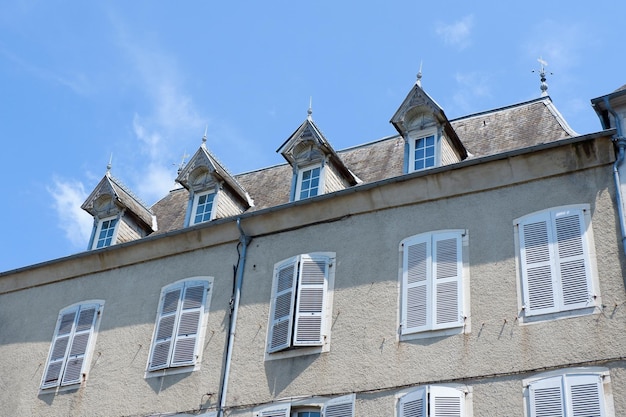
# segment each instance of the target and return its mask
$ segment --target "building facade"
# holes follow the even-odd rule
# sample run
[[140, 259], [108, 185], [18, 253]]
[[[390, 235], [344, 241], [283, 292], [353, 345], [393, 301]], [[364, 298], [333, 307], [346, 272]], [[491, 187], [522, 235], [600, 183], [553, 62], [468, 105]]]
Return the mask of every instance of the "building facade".
[[622, 89], [591, 101], [604, 130], [579, 136], [565, 123], [548, 96], [450, 121], [417, 81], [391, 120], [399, 135], [336, 152], [309, 115], [279, 149], [287, 164], [233, 176], [203, 144], [178, 175], [179, 188], [148, 208], [108, 172], [82, 207], [94, 216], [94, 229], [88, 252], [0, 274], [0, 407], [4, 416], [167, 416], [332, 417], [367, 416], [427, 417], [516, 416], [626, 416], [626, 308], [622, 166], [624, 144], [620, 120], [624, 118], [626, 91]]

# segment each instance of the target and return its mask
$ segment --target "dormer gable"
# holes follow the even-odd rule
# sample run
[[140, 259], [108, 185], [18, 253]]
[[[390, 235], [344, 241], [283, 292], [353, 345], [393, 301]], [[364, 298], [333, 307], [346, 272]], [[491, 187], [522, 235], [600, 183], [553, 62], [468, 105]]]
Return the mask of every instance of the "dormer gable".
[[189, 199], [185, 222], [185, 227], [220, 218], [228, 217], [240, 214], [254, 206], [254, 202], [239, 183], [207, 148], [205, 144], [206, 140], [206, 134], [201, 146], [186, 165], [180, 170], [176, 181], [189, 191]]
[[283, 144], [277, 151], [286, 159], [293, 169], [293, 176], [290, 200], [295, 201], [347, 188], [362, 182], [348, 168], [313, 121], [310, 108], [308, 117]]
[[467, 152], [446, 116], [443, 110], [421, 87], [421, 72], [417, 81], [390, 121], [404, 139], [405, 143], [404, 173], [408, 173], [458, 162], [467, 158]]
[[95, 249], [142, 238], [157, 230], [156, 218], [148, 207], [117, 179], [110, 174], [110, 164], [106, 174], [80, 207], [94, 217], [94, 223], [88, 249]]

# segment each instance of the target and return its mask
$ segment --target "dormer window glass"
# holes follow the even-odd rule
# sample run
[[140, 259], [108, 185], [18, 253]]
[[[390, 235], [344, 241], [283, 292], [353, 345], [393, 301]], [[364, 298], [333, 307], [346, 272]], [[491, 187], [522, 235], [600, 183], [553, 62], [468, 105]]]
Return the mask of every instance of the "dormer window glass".
[[413, 167], [413, 171], [417, 171], [435, 166], [436, 162], [435, 155], [436, 155], [435, 138], [434, 134], [414, 140], [414, 148], [413, 157], [414, 155]]
[[211, 191], [211, 192], [200, 193], [195, 195], [194, 200], [192, 218], [191, 224], [197, 224], [212, 220], [213, 216], [213, 210], [215, 195], [215, 193]]
[[96, 237], [93, 248], [95, 249], [109, 246], [112, 244], [118, 219], [115, 217], [101, 220], [100, 221], [95, 235]]
[[320, 181], [321, 175], [321, 165], [317, 165], [301, 169], [298, 174], [298, 177], [296, 193], [296, 199], [299, 200], [313, 197], [318, 195], [321, 187]]

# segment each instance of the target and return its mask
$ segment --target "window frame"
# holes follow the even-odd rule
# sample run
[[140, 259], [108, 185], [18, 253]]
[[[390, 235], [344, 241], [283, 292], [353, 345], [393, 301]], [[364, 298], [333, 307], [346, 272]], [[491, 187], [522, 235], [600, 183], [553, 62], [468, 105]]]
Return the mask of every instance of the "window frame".
[[[470, 293], [469, 284], [470, 279], [469, 264], [469, 238], [467, 229], [447, 229], [422, 233], [405, 238], [400, 242], [399, 249], [400, 264], [399, 271], [399, 301], [398, 320], [399, 326], [398, 337], [403, 340], [443, 336], [470, 332], [470, 321], [468, 312], [470, 307], [469, 297]], [[456, 276], [446, 276], [438, 285], [435, 276], [439, 272], [438, 263], [433, 258], [438, 256], [439, 243], [451, 240], [455, 239], [456, 259]], [[445, 321], [437, 323], [436, 318], [438, 309], [446, 313], [446, 304], [439, 304], [436, 288], [442, 287], [442, 291], [453, 282], [456, 282], [457, 299], [456, 310], [459, 316], [457, 321]], [[416, 305], [409, 305], [409, 300], [416, 300], [416, 297], [425, 297], [426, 304], [422, 317], [416, 316], [423, 321], [421, 325], [409, 325], [411, 310], [415, 313]], [[411, 271], [409, 267], [409, 256], [421, 256], [425, 255], [425, 266], [421, 272], [425, 274], [425, 278], [411, 277]], [[420, 249], [425, 249], [425, 253], [418, 254], [410, 253]], [[449, 254], [441, 247], [444, 258]], [[442, 273], [448, 273], [449, 268], [442, 268]], [[442, 303], [446, 303], [446, 297], [441, 297]], [[424, 248], [416, 248], [420, 244]], [[418, 270], [412, 274], [420, 274]]]
[[268, 405], [264, 405], [254, 408], [253, 413], [253, 417], [290, 417], [297, 416], [297, 412], [304, 411], [320, 411], [322, 416], [345, 417], [355, 417], [355, 394], [348, 394], [338, 397], [331, 398], [323, 397], [314, 397], [300, 400], [286, 401], [281, 401]]
[[[441, 140], [439, 132], [437, 128], [431, 128], [427, 129], [408, 132], [407, 138], [408, 136], [408, 159], [407, 172], [409, 173], [422, 171], [440, 166], [441, 164]], [[415, 156], [417, 142], [421, 140], [425, 140], [431, 136], [433, 139], [433, 146], [434, 150], [433, 161], [433, 166], [424, 166], [423, 168], [417, 169], [415, 166], [417, 160]], [[425, 161], [426, 157], [424, 156], [423, 160]]]
[[[214, 189], [200, 192], [194, 193], [192, 205], [191, 212], [189, 219], [189, 226], [205, 223], [214, 220], [216, 215], [217, 209], [218, 193]], [[197, 212], [199, 204], [199, 200], [201, 197], [211, 195], [213, 195], [211, 202], [211, 210], [209, 215], [209, 219], [197, 222], [196, 221]], [[207, 213], [204, 211], [203, 215]]]
[[[77, 386], [81, 386], [87, 379], [89, 373], [91, 361], [104, 306], [104, 300], [86, 300], [66, 307], [60, 310], [56, 321], [55, 328], [44, 368], [40, 387], [41, 391], [73, 389]], [[88, 329], [77, 330], [81, 317], [81, 313], [92, 309], [95, 310]], [[78, 376], [66, 381], [68, 365], [73, 355], [76, 362], [79, 356], [82, 361], [78, 370], [72, 370]], [[53, 364], [61, 364], [55, 383], [45, 382]], [[71, 328], [67, 333], [59, 334], [65, 318], [68, 314], [73, 314]], [[65, 347], [59, 346], [64, 352], [62, 357], [53, 357], [60, 339], [67, 337], [67, 343]], [[78, 343], [77, 349], [83, 349], [82, 353], [71, 355], [75, 347], [75, 342]], [[87, 335], [87, 341], [83, 343], [75, 338]]]
[[[293, 201], [303, 200], [315, 197], [324, 194], [324, 164], [320, 162], [314, 164], [298, 167], [298, 171], [296, 177], [296, 183], [294, 196]], [[302, 186], [304, 173], [314, 171], [312, 170], [319, 169], [319, 173], [317, 189], [317, 193], [314, 195], [309, 195], [306, 197], [301, 197], [302, 190]], [[311, 186], [307, 189], [310, 190]]]
[[[330, 327], [332, 316], [333, 293], [336, 258], [335, 252], [312, 252], [291, 257], [274, 264], [268, 319], [268, 326], [265, 353], [265, 360], [270, 360], [330, 351]], [[324, 276], [323, 283], [319, 283], [319, 278], [315, 281], [315, 270], [308, 269], [309, 278], [305, 278], [303, 264], [324, 263]], [[321, 306], [307, 310], [301, 308], [301, 299], [311, 300], [310, 295], [318, 294], [321, 289], [322, 293]], [[316, 327], [319, 320], [319, 337], [315, 337], [318, 333], [310, 331]], [[307, 291], [307, 298], [302, 295], [302, 291]], [[279, 339], [275, 340], [274, 335], [276, 331]], [[309, 283], [303, 283], [303, 279], [309, 279]], [[295, 340], [298, 335], [302, 336], [299, 340]], [[281, 312], [282, 316], [274, 317]], [[308, 306], [315, 305], [309, 302]]]
[[[145, 378], [195, 371], [200, 368], [212, 293], [214, 278], [207, 276], [197, 276], [180, 280], [167, 285], [161, 289], [153, 333], [146, 365]], [[187, 309], [183, 308], [188, 289], [203, 286], [203, 299], [198, 306]], [[185, 341], [195, 337], [192, 354], [193, 359], [185, 361], [174, 362], [177, 344], [184, 350]], [[196, 333], [177, 334], [183, 320], [182, 316], [186, 313], [188, 317], [197, 312], [199, 318], [186, 323], [187, 327], [196, 323], [195, 328]], [[158, 338], [162, 319], [165, 320], [169, 317], [174, 317], [170, 338]], [[164, 312], [165, 304], [169, 295], [179, 291], [175, 312]], [[167, 344], [168, 351], [163, 362], [153, 365], [154, 356], [164, 352], [157, 353], [155, 348]]]
[[[455, 417], [472, 417], [473, 413], [472, 392], [468, 386], [460, 384], [434, 384], [430, 385], [425, 385], [402, 390], [396, 396], [395, 417], [426, 417], [439, 415], [436, 408], [438, 403], [437, 398], [457, 398], [460, 400], [458, 406], [459, 414], [455, 416], [450, 413], [450, 402], [447, 403], [446, 416]], [[407, 402], [414, 402], [409, 410], [404, 411], [403, 407]], [[410, 411], [410, 413], [405, 412]]]
[[[94, 235], [91, 249], [93, 250], [108, 247], [114, 245], [117, 238], [117, 232], [118, 234], [120, 220], [119, 216], [110, 216], [98, 220], [98, 222], [94, 232]], [[115, 221], [112, 232], [111, 236], [109, 237], [110, 243], [102, 246], [98, 246], [98, 244], [101, 240], [99, 236], [101, 234], [103, 226], [105, 222], [110, 222]], [[110, 230], [111, 228], [109, 227], [105, 230]], [[106, 242], [107, 238], [104, 239]]]
[[[589, 203], [553, 207], [528, 214], [513, 220], [515, 242], [519, 317], [522, 324], [592, 314], [600, 312], [601, 300], [597, 270], [595, 249]], [[561, 265], [578, 260], [583, 262], [585, 270], [584, 278], [587, 291], [586, 302], [573, 303], [568, 307], [562, 297], [564, 286]], [[558, 234], [568, 236], [569, 229], [565, 229], [567, 219], [577, 215], [580, 240], [579, 245], [582, 252], [568, 257], [559, 257]], [[545, 285], [532, 296], [528, 280], [529, 270], [540, 268], [542, 272], [549, 268], [549, 276], [543, 279]], [[552, 306], [533, 309], [530, 305], [533, 297], [537, 300], [536, 305], [544, 304], [548, 301], [550, 290]], [[547, 240], [547, 254], [541, 253], [541, 237]], [[526, 240], [534, 241], [536, 249], [529, 252], [526, 248]], [[539, 236], [543, 231], [540, 227], [541, 222], [545, 222], [546, 236]], [[573, 251], [576, 245], [564, 245], [564, 251]], [[538, 272], [535, 276], [539, 285], [541, 277]], [[537, 262], [526, 262], [527, 257]], [[562, 219], [564, 219], [559, 227], [557, 222]], [[561, 228], [561, 232], [557, 232], [557, 227]], [[533, 288], [540, 288], [537, 283]], [[546, 255], [548, 260], [543, 260]], [[524, 231], [528, 226], [528, 232]], [[572, 284], [572, 288], [577, 288]]]

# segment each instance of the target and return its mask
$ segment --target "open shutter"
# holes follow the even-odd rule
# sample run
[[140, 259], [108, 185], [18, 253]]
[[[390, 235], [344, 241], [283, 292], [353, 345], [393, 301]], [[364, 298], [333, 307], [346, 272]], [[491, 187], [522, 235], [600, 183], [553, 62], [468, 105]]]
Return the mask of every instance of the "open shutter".
[[427, 417], [427, 391], [425, 387], [410, 392], [400, 397], [398, 404], [398, 417]]
[[70, 339], [78, 309], [74, 309], [70, 311], [65, 311], [60, 314], [58, 319], [54, 337], [48, 361], [44, 378], [42, 384], [42, 388], [47, 388], [57, 386], [61, 378], [61, 373], [64, 368], [64, 366], [70, 344]]
[[299, 274], [299, 280], [296, 301], [295, 330], [294, 345], [301, 346], [323, 345], [323, 321], [324, 307], [326, 297], [328, 270], [329, 267], [327, 258], [314, 258], [307, 255], [301, 255], [300, 259]]
[[206, 294], [206, 283], [194, 282], [186, 282], [178, 316], [176, 335], [170, 366], [183, 366], [195, 364], [197, 354], [198, 334], [202, 320]]
[[149, 367], [149, 370], [155, 370], [168, 367], [176, 326], [176, 318], [181, 296], [183, 289], [182, 285], [171, 289], [163, 294], [160, 302], [159, 315], [157, 319], [156, 331], [154, 337]]
[[529, 316], [537, 314], [543, 314], [558, 311], [556, 300], [557, 289], [555, 285], [555, 273], [550, 242], [553, 242], [550, 212], [545, 212], [527, 219], [519, 225], [522, 276], [523, 282], [525, 314]]
[[329, 400], [325, 403], [322, 409], [322, 417], [354, 417], [354, 403], [355, 395], [351, 394]]
[[605, 417], [601, 377], [598, 375], [575, 375], [571, 376], [567, 375], [565, 378], [565, 383], [568, 396], [567, 406], [568, 410], [568, 416], [577, 417]]
[[585, 225], [582, 209], [570, 209], [555, 213], [554, 218], [556, 241], [557, 268], [561, 279], [561, 299], [563, 309], [570, 309], [583, 308], [589, 306], [592, 299], [591, 289], [592, 287], [587, 244], [585, 237]]
[[285, 404], [275, 405], [269, 406], [261, 409], [255, 413], [255, 417], [290, 417], [291, 407], [290, 403], [283, 403]]
[[565, 416], [565, 410], [563, 400], [562, 377], [559, 376], [540, 380], [533, 383], [529, 386], [530, 412], [530, 417], [542, 417]]
[[298, 257], [296, 257], [276, 268], [274, 280], [274, 287], [272, 291], [271, 309], [270, 330], [268, 340], [268, 352], [272, 353], [289, 347], [291, 343], [292, 327], [294, 309], [295, 291], [296, 286]]
[[76, 322], [70, 348], [67, 359], [61, 385], [69, 385], [81, 382], [82, 371], [85, 365], [85, 359], [98, 311], [98, 305], [87, 305], [80, 308]]
[[465, 417], [465, 393], [458, 389], [450, 387], [436, 386], [430, 386], [430, 417]]
[[462, 274], [463, 270], [462, 257], [462, 246], [461, 233], [445, 233], [433, 235], [433, 264], [432, 268], [434, 287], [432, 294], [434, 308], [433, 329], [439, 329], [463, 325], [462, 304]]
[[409, 240], [404, 243], [403, 258], [402, 285], [402, 334], [406, 334], [426, 330], [428, 329], [431, 321], [431, 309], [429, 303], [431, 291], [430, 277], [432, 276], [431, 253], [431, 237], [430, 235]]

